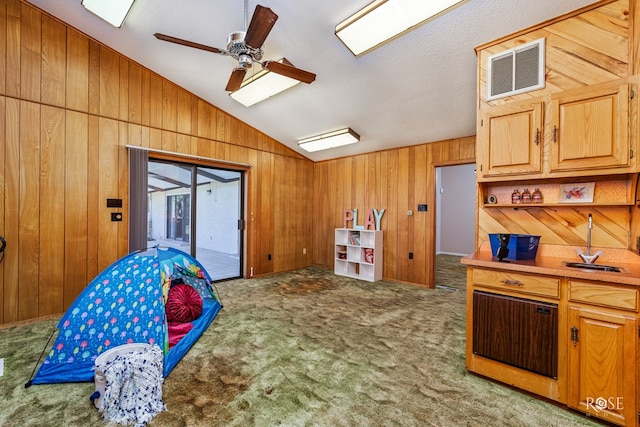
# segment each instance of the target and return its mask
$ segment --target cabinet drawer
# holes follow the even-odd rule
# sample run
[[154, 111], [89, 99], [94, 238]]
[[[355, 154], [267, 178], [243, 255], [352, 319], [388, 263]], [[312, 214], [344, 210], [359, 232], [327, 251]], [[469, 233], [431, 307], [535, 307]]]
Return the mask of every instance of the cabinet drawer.
[[638, 310], [638, 291], [634, 289], [583, 281], [569, 280], [569, 300], [575, 302], [579, 302], [637, 312]]
[[558, 278], [529, 274], [502, 271], [478, 269], [473, 269], [473, 280], [476, 285], [498, 289], [502, 289], [519, 292], [525, 294], [540, 295], [555, 298], [559, 298], [559, 289], [560, 279]]

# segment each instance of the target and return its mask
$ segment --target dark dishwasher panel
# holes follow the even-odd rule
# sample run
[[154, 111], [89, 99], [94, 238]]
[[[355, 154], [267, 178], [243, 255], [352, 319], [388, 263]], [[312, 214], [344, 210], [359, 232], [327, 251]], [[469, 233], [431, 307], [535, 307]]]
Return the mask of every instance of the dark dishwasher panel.
[[557, 305], [474, 290], [473, 297], [473, 353], [520, 368], [553, 378], [557, 378], [558, 337], [558, 320]]

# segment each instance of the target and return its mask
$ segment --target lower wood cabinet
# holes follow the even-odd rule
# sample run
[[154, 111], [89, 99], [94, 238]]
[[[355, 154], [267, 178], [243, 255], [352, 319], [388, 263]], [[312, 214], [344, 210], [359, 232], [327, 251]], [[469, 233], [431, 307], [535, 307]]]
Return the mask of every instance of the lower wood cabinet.
[[[594, 281], [468, 266], [467, 285], [467, 369], [471, 371], [561, 403], [586, 414], [622, 426], [640, 426], [640, 363], [640, 328], [640, 287], [600, 281]], [[516, 343], [518, 334], [508, 326], [527, 324], [526, 329], [533, 331], [537, 323], [528, 324], [520, 318], [533, 319], [527, 310], [514, 310], [512, 301], [526, 301], [526, 306], [535, 307], [534, 314], [549, 307], [557, 307], [557, 347], [550, 346], [558, 362], [557, 373], [520, 363]], [[542, 341], [554, 340], [546, 329], [543, 335], [540, 331], [532, 332], [533, 336], [546, 336]], [[510, 343], [514, 345], [510, 350], [502, 348]], [[492, 303], [481, 303], [480, 296]], [[497, 305], [492, 301], [508, 301]], [[505, 345], [496, 348], [496, 343]]]
[[568, 322], [570, 342], [568, 356], [569, 364], [567, 405], [580, 411], [619, 425], [634, 425], [637, 420], [637, 369], [638, 323], [635, 317], [592, 307], [572, 305], [569, 308]]
[[578, 410], [619, 425], [635, 425], [640, 422], [638, 411], [638, 333], [638, 289], [595, 282], [569, 279], [567, 283], [569, 304], [567, 325], [569, 341], [568, 359], [569, 363], [568, 378], [569, 383], [567, 405]]

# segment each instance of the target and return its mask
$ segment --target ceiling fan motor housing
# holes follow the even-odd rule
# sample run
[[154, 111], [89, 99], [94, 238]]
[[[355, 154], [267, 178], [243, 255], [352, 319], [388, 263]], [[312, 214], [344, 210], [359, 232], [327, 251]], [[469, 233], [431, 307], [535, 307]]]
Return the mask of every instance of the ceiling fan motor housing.
[[227, 38], [227, 50], [230, 55], [238, 60], [241, 67], [250, 68], [254, 61], [260, 61], [262, 58], [262, 49], [258, 49], [248, 46], [245, 42], [245, 32], [241, 31], [237, 31], [229, 34]]

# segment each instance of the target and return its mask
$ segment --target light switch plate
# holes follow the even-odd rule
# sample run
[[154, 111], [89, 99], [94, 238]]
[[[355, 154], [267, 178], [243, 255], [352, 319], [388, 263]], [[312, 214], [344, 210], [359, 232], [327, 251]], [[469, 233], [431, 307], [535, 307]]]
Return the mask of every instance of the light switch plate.
[[0, 376], [1, 378], [4, 374], [4, 358], [0, 358]]

